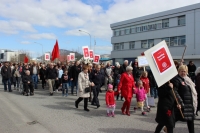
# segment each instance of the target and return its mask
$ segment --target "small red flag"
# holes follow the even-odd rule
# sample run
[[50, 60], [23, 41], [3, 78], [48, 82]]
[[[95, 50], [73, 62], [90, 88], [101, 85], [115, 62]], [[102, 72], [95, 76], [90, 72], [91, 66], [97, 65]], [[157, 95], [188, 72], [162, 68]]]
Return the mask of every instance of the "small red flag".
[[24, 59], [24, 63], [28, 63], [28, 59], [29, 60], [27, 56], [25, 55]]
[[53, 61], [57, 58], [59, 58], [60, 52], [59, 54], [59, 49], [58, 42], [57, 39], [52, 52], [52, 56], [51, 60]]

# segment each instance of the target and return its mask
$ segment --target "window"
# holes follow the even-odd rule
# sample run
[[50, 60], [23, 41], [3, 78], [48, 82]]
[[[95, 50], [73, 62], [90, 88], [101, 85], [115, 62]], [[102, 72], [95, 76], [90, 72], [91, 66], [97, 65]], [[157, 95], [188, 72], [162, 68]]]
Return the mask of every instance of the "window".
[[184, 25], [185, 25], [185, 16], [181, 16], [179, 17], [178, 18], [178, 24], [179, 26]]
[[177, 37], [170, 37], [170, 46], [178, 46], [177, 39]]
[[114, 44], [114, 50], [119, 50], [119, 43], [115, 43], [117, 44]]
[[178, 39], [178, 44], [179, 46], [183, 45], [187, 45], [184, 43], [186, 43], [186, 39], [185, 36], [179, 36]]
[[125, 30], [123, 29], [121, 29], [120, 34], [120, 35], [124, 35], [125, 34]]
[[135, 42], [133, 41], [131, 42], [129, 42], [129, 49], [134, 49], [135, 47]]
[[143, 40], [142, 42], [141, 40], [141, 48], [148, 48], [147, 40]]
[[148, 25], [148, 30], [152, 30], [152, 25]]
[[154, 46], [154, 40], [152, 39], [150, 40], [148, 40], [148, 48], [150, 48]]
[[120, 50], [124, 49], [124, 43], [120, 43]]
[[133, 27], [132, 29], [131, 27], [131, 33], [135, 33], [136, 31], [137, 30]]
[[170, 42], [168, 37], [165, 38], [161, 39], [164, 40], [165, 40], [167, 44], [168, 47]]
[[157, 23], [156, 25], [156, 29], [161, 29], [161, 25], [163, 25], [161, 23]]
[[125, 30], [125, 34], [130, 34], [130, 28], [126, 29]]
[[141, 32], [140, 27], [136, 27], [136, 32], [140, 32], [140, 30]]
[[162, 28], [166, 28], [169, 27], [169, 19], [166, 19], [162, 20]]
[[118, 30], [115, 31], [115, 36], [119, 36], [120, 35], [120, 31]]

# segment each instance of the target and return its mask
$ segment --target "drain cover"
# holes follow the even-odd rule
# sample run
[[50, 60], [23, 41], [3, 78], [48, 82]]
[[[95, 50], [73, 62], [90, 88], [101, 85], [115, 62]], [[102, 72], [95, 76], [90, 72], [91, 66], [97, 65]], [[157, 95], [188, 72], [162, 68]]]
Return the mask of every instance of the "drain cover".
[[33, 121], [31, 122], [27, 122], [28, 125], [33, 125], [39, 123], [37, 121]]

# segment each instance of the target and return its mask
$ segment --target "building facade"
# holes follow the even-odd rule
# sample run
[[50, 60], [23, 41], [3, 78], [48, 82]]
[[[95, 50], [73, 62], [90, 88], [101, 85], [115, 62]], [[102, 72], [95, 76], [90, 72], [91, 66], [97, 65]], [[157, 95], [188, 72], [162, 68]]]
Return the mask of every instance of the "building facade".
[[184, 58], [185, 64], [188, 64], [189, 60], [193, 60], [194, 63], [198, 66], [200, 66], [200, 3], [196, 4], [171, 10], [158, 13], [120, 22], [114, 23], [110, 25], [113, 32], [113, 35], [111, 39], [112, 46], [111, 57], [114, 62], [118, 62], [123, 63], [124, 59], [132, 61], [143, 52], [155, 45], [164, 40], [166, 41], [173, 58], [178, 60], [181, 59], [185, 48], [187, 46]]

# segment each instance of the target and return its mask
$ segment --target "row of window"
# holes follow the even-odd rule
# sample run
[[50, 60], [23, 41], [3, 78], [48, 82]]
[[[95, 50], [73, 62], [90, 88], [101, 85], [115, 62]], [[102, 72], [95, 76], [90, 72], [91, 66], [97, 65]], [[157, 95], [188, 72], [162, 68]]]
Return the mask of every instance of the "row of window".
[[[169, 19], [162, 19], [164, 20], [149, 23], [140, 25], [133, 26], [121, 29], [114, 30], [114, 36], [118, 36], [128, 34], [139, 32], [154, 30], [158, 29], [167, 28], [169, 27]], [[185, 25], [185, 16], [181, 16], [179, 17], [178, 18], [178, 24], [179, 26], [184, 25]]]
[[[186, 37], [184, 36], [177, 36], [175, 37], [169, 37], [163, 38], [160, 40], [165, 40], [168, 46], [181, 46], [185, 45], [186, 41]], [[141, 43], [141, 48], [150, 48], [154, 46], [155, 45], [154, 43], [154, 39], [150, 39], [148, 40], [142, 40]], [[114, 44], [114, 50], [123, 50], [124, 48], [124, 43], [122, 42], [123, 43], [118, 43]], [[135, 49], [135, 41], [131, 41], [130, 43], [129, 41], [129, 49]]]

